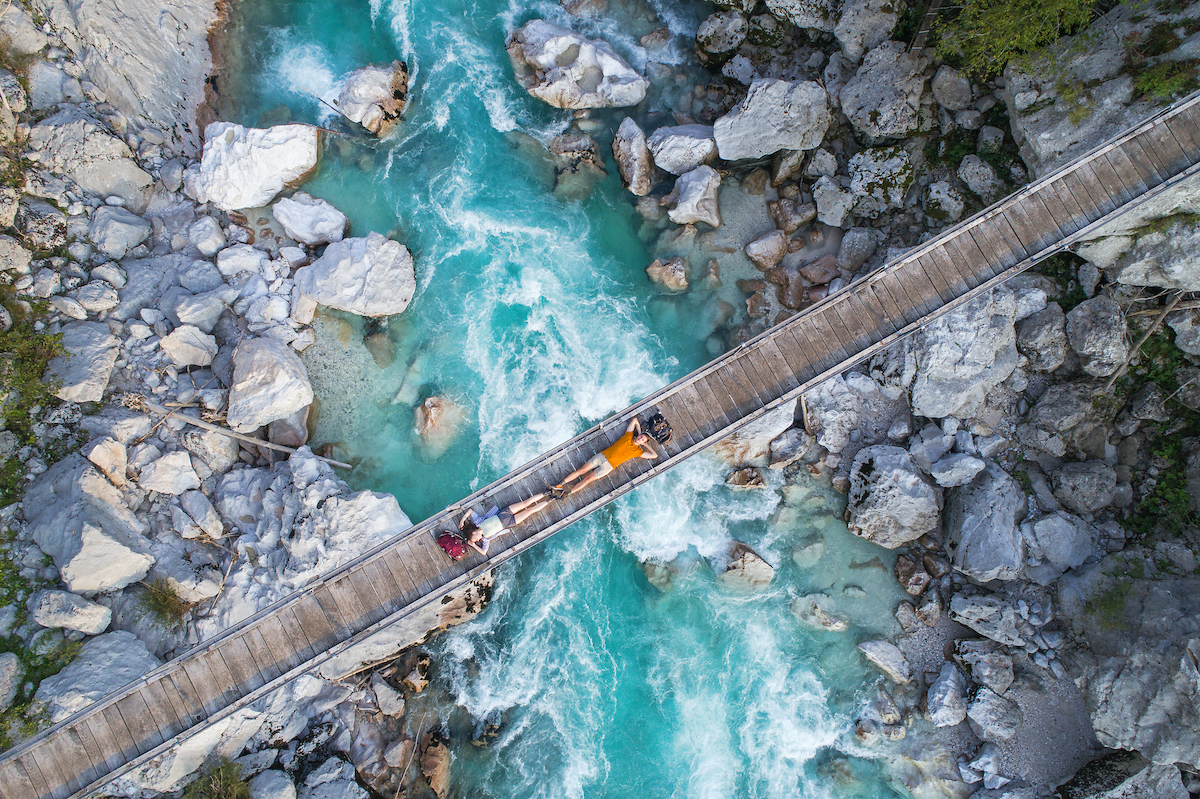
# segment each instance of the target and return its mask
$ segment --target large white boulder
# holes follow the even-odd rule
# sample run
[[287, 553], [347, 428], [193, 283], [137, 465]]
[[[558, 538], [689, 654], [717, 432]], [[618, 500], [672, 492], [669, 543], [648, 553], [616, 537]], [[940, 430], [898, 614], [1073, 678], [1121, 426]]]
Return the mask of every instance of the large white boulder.
[[394, 60], [389, 66], [370, 66], [359, 69], [345, 77], [341, 91], [337, 99], [338, 110], [348, 119], [361, 125], [370, 132], [378, 136], [385, 136], [395, 127], [405, 106], [408, 92], [408, 71], [406, 65]]
[[300, 181], [316, 168], [319, 154], [320, 131], [312, 125], [290, 124], [263, 129], [249, 128], [226, 122], [213, 122], [205, 130], [205, 142], [201, 164], [188, 170], [186, 177], [187, 192], [198, 202], [208, 202], [225, 211], [264, 206], [276, 197], [287, 185]]
[[852, 60], [859, 60], [866, 51], [874, 48], [888, 40], [899, 19], [899, 7], [890, 0], [847, 0], [843, 3], [840, 16], [834, 28], [834, 35], [842, 46], [842, 52]]
[[588, 39], [571, 31], [540, 20], [533, 20], [514, 32], [508, 41], [507, 49], [519, 83], [532, 95], [556, 107], [573, 109], [634, 106], [644, 99], [649, 82], [635, 71], [606, 42]]
[[71, 455], [51, 467], [31, 484], [24, 502], [30, 535], [53, 560], [69, 590], [75, 593], [90, 594], [108, 589], [122, 588], [144, 577], [153, 563], [149, 542], [144, 536], [145, 525], [127, 508], [120, 492], [79, 455]]
[[793, 82], [769, 79], [753, 81], [745, 99], [732, 111], [716, 120], [713, 133], [721, 158], [728, 161], [761, 157], [782, 150], [804, 151], [814, 149], [820, 145], [832, 121], [826, 91], [820, 84], [810, 81]]
[[333, 756], [308, 776], [300, 787], [298, 795], [299, 799], [366, 799], [368, 792], [355, 781], [355, 769], [351, 764]]
[[35, 698], [46, 703], [51, 722], [57, 723], [125, 685], [139, 679], [162, 663], [147, 650], [144, 643], [130, 632], [114, 631], [87, 641], [73, 661], [57, 674], [43, 680], [36, 691]]
[[927, 693], [927, 710], [930, 720], [938, 727], [954, 726], [962, 722], [966, 717], [967, 712], [965, 697], [967, 685], [966, 679], [961, 671], [954, 663], [947, 661], [943, 665], [939, 675], [930, 686]]
[[312, 403], [314, 394], [305, 368], [295, 352], [281, 340], [269, 338], [244, 339], [235, 350], [233, 358], [233, 383], [230, 389], [226, 418], [229, 425], [236, 432], [250, 432], [270, 422], [284, 418]]
[[913, 676], [911, 667], [905, 656], [897, 646], [886, 640], [873, 640], [859, 643], [858, 648], [870, 661], [878, 667], [897, 684], [906, 684], [912, 681]]
[[339, 241], [343, 239], [348, 220], [346, 216], [331, 204], [324, 200], [314, 198], [303, 192], [298, 192], [291, 197], [281, 199], [272, 207], [272, 214], [290, 238], [308, 245]]
[[143, 467], [138, 483], [144, 490], [175, 495], [198, 488], [200, 481], [192, 465], [190, 455], [185, 451], [174, 451], [161, 457]]
[[353, 238], [331, 244], [317, 261], [296, 271], [295, 284], [304, 295], [320, 304], [364, 316], [384, 316], [401, 313], [411, 301], [416, 286], [411, 254], [404, 245], [373, 232], [364, 238]]
[[622, 121], [614, 138], [612, 147], [619, 173], [626, 188], [635, 195], [644, 196], [649, 193], [654, 181], [654, 171], [655, 165], [644, 132], [632, 118], [626, 117]]
[[898, 447], [886, 445], [874, 445], [862, 449], [856, 455], [850, 469], [847, 519], [849, 531], [891, 550], [938, 528], [942, 506], [941, 490], [927, 480], [914, 463], [908, 452]]
[[855, 128], [871, 142], [904, 137], [916, 130], [920, 123], [920, 104], [926, 81], [923, 62], [908, 52], [904, 43], [889, 41], [868, 52], [858, 70], [840, 91], [841, 108]]
[[702, 222], [718, 228], [721, 223], [718, 196], [721, 178], [717, 171], [705, 164], [686, 173], [678, 178], [668, 199], [673, 200], [673, 205], [668, 212], [668, 218], [680, 225]]
[[87, 600], [74, 593], [57, 590], [44, 590], [30, 597], [27, 603], [33, 621], [43, 627], [75, 630], [90, 635], [96, 635], [108, 628], [112, 618], [112, 609]]
[[119, 352], [120, 342], [105, 323], [80, 321], [64, 325], [62, 329], [62, 345], [66, 353], [51, 360], [45, 372], [45, 380], [59, 380], [60, 386], [55, 393], [61, 400], [76, 402], [95, 402], [102, 399]]
[[653, 156], [654, 164], [664, 170], [678, 176], [713, 160], [717, 154], [717, 147], [713, 135], [713, 127], [704, 125], [693, 124], [658, 128], [647, 138], [647, 145]]
[[[160, 339], [160, 345], [175, 365], [180, 367], [209, 365], [217, 354], [218, 348], [214, 337], [189, 324], [184, 324], [177, 328], [170, 334]], [[217, 318], [225, 307], [224, 303], [215, 297], [214, 300], [221, 308], [216, 313]], [[210, 321], [215, 325], [215, 319]]]
[[71, 107], [37, 123], [30, 132], [29, 147], [39, 154], [39, 165], [52, 173], [68, 176], [86, 190], [101, 196], [118, 196], [135, 212], [142, 212], [147, 204], [153, 179], [133, 161], [133, 153], [125, 143], [105, 131], [100, 124], [76, 107]]
[[152, 225], [144, 219], [123, 208], [114, 206], [102, 206], [93, 213], [89, 223], [88, 237], [100, 252], [110, 258], [119, 260], [131, 249], [147, 239], [152, 231]]

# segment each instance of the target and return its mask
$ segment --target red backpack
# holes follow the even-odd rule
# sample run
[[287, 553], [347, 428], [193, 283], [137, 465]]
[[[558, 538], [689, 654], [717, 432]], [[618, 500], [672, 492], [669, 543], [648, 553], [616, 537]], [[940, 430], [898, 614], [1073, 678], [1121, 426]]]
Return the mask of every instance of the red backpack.
[[464, 557], [467, 553], [467, 542], [461, 537], [449, 531], [440, 534], [437, 539], [437, 543], [446, 553], [450, 558], [456, 561]]

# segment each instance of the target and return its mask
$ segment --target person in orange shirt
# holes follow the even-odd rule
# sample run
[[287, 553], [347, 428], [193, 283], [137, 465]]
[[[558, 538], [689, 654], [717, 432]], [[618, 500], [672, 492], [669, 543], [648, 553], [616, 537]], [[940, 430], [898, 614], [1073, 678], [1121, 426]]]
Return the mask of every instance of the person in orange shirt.
[[[590, 483], [610, 473], [615, 469], [628, 461], [638, 458], [653, 460], [658, 458], [658, 453], [650, 443], [650, 436], [642, 432], [639, 420], [635, 417], [630, 422], [624, 434], [613, 444], [587, 461], [584, 465], [572, 472], [561, 482], [550, 488], [551, 497], [559, 498], [576, 493]], [[581, 477], [579, 484], [567, 490], [568, 484]]]

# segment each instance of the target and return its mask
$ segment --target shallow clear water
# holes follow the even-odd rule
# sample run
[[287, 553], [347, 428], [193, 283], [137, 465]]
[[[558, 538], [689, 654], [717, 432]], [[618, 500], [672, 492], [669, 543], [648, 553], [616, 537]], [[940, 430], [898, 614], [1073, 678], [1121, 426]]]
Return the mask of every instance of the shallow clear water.
[[[708, 295], [658, 296], [642, 271], [652, 257], [638, 237], [639, 219], [609, 160], [610, 175], [582, 202], [559, 201], [550, 192], [552, 176], [536, 142], [566, 129], [571, 116], [532, 99], [515, 83], [503, 44], [510, 28], [538, 15], [608, 39], [631, 63], [643, 67], [648, 57], [635, 38], [660, 23], [682, 36], [656, 59], [682, 61], [695, 24], [712, 10], [701, 3], [649, 3], [614, 21], [571, 22], [557, 3], [496, 0], [331, 2], [258, 0], [243, 4], [220, 81], [225, 117], [251, 126], [299, 120], [334, 125], [317, 96], [333, 99], [340, 76], [368, 63], [407, 60], [414, 83], [404, 121], [392, 139], [371, 143], [361, 136], [329, 135], [320, 171], [303, 189], [336, 205], [351, 218], [351, 234], [392, 233], [415, 253], [419, 290], [409, 310], [381, 325], [332, 313], [318, 319], [318, 343], [304, 355], [320, 404], [316, 438], [359, 465], [349, 479], [357, 487], [391, 491], [414, 520], [428, 515], [707, 361], [716, 300]], [[877, 549], [846, 534], [838, 495], [819, 485], [799, 509], [782, 507], [778, 490], [735, 493], [723, 485], [725, 469], [703, 455], [690, 461], [503, 568], [495, 601], [478, 619], [437, 642], [438, 678], [477, 721], [502, 721], [500, 735], [487, 749], [456, 741], [453, 781], [462, 796], [877, 797], [893, 794], [871, 762], [853, 757], [852, 722], [875, 679], [853, 642], [888, 629], [895, 586]], [[779, 569], [771, 591], [748, 597], [718, 590], [707, 558], [719, 565], [733, 537], [747, 542]], [[413, 403], [437, 394], [463, 407], [464, 425], [444, 452], [433, 451], [413, 434]], [[824, 590], [857, 626], [842, 636], [803, 628], [787, 610], [794, 595]], [[649, 583], [639, 563], [645, 558], [673, 564], [675, 578], [665, 593]], [[791, 550], [814, 535], [825, 541], [818, 566], [800, 569]], [[394, 350], [394, 363], [381, 366], [362, 343], [372, 332]], [[597, 116], [609, 129], [596, 135], [605, 151], [621, 113]]]

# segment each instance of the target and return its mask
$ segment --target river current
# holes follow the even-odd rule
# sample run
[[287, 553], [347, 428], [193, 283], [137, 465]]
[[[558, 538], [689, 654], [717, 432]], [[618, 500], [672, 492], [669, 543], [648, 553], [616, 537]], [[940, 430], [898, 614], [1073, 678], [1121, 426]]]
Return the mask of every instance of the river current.
[[[702, 364], [714, 356], [714, 298], [698, 292], [664, 297], [644, 276], [653, 248], [638, 237], [641, 221], [609, 158], [609, 175], [583, 200], [562, 200], [552, 194], [553, 173], [539, 145], [567, 128], [572, 115], [531, 98], [517, 84], [503, 46], [509, 30], [537, 16], [608, 41], [638, 69], [650, 59], [637, 38], [654, 26], [669, 27], [673, 41], [652, 58], [683, 68], [696, 26], [715, 6], [658, 0], [593, 19], [570, 18], [558, 3], [517, 0], [378, 0], [336, 3], [325, 0], [247, 0], [236, 10], [219, 79], [221, 117], [253, 127], [296, 121], [335, 126], [330, 107], [342, 76], [366, 64], [405, 60], [412, 76], [409, 105], [398, 131], [379, 143], [357, 135], [329, 134], [319, 171], [302, 189], [335, 205], [351, 218], [350, 235], [390, 234], [411, 248], [419, 289], [407, 312], [380, 323], [330, 313], [317, 319], [318, 341], [304, 356], [320, 404], [314, 440], [359, 465], [348, 478], [354, 487], [392, 492], [413, 520], [423, 518]], [[494, 600], [478, 618], [434, 640], [434, 692], [449, 700], [431, 710], [451, 733], [453, 795], [467, 797], [881, 797], [909, 795], [854, 737], [854, 720], [875, 697], [878, 672], [856, 651], [855, 642], [892, 632], [891, 609], [899, 597], [888, 553], [849, 535], [840, 517], [845, 502], [824, 480], [790, 486], [784, 504], [779, 473], [765, 491], [734, 491], [723, 484], [728, 468], [701, 454], [501, 568]], [[747, 542], [778, 570], [771, 588], [749, 596], [724, 593], [713, 578], [734, 539]], [[433, 451], [413, 434], [413, 404], [436, 394], [464, 408], [464, 425], [445, 451]], [[818, 591], [828, 594], [851, 630], [833, 634], [804, 627], [788, 611], [795, 596]], [[670, 565], [667, 590], [651, 584], [641, 564], [647, 560]], [[625, 113], [596, 114], [602, 152]], [[469, 742], [482, 729], [497, 730], [486, 747]]]

